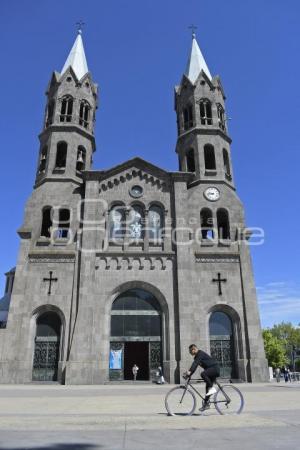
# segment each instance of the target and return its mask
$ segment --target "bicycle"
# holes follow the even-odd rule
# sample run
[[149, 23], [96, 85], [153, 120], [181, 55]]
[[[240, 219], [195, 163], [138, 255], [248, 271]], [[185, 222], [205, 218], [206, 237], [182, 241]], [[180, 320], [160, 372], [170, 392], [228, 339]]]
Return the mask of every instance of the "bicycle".
[[[191, 377], [188, 377], [185, 383], [170, 390], [165, 397], [165, 406], [169, 415], [175, 416], [179, 415], [184, 416], [191, 416], [195, 411], [197, 403], [195, 392], [202, 400], [202, 406], [204, 403], [205, 399], [197, 389], [191, 383]], [[244, 405], [244, 399], [242, 394], [238, 388], [231, 384], [227, 384], [221, 385], [217, 380], [215, 383], [218, 387], [217, 392], [211, 396], [207, 403], [209, 406], [214, 405], [218, 413], [222, 415], [229, 414], [239, 414], [242, 412]], [[205, 382], [202, 379], [193, 379], [193, 381]]]

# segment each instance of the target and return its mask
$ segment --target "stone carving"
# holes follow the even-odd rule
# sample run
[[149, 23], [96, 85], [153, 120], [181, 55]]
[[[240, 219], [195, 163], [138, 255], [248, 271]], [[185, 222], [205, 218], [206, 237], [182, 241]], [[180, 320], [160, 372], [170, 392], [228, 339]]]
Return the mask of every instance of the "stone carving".
[[220, 263], [218, 262], [225, 263], [239, 263], [240, 260], [238, 256], [236, 257], [231, 257], [233, 256], [228, 257], [224, 257], [224, 256], [219, 258], [217, 257], [202, 257], [197, 256], [196, 255], [195, 260], [197, 263]]
[[98, 270], [147, 270], [165, 270], [167, 271], [172, 269], [173, 262], [171, 256], [135, 256], [101, 256], [97, 257], [95, 268]]
[[99, 188], [99, 192], [106, 191], [113, 188], [120, 183], [124, 183], [126, 180], [130, 180], [134, 178], [139, 178], [139, 180], [143, 180], [147, 183], [149, 183], [153, 186], [157, 186], [158, 189], [164, 190], [166, 187], [166, 183], [159, 179], [141, 170], [132, 169], [124, 173], [124, 172], [119, 176], [105, 181], [101, 181]]

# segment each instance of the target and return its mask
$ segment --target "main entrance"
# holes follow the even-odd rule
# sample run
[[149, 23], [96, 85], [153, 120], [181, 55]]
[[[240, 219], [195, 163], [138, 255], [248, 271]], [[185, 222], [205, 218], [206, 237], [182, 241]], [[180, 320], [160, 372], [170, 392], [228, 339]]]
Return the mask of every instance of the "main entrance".
[[160, 306], [155, 297], [150, 293], [141, 289], [130, 289], [119, 296], [114, 302], [112, 306], [111, 317], [111, 329], [110, 348], [109, 371], [111, 380], [133, 380], [132, 367], [136, 364], [139, 368], [137, 380], [155, 380], [157, 368], [162, 365], [162, 316]]

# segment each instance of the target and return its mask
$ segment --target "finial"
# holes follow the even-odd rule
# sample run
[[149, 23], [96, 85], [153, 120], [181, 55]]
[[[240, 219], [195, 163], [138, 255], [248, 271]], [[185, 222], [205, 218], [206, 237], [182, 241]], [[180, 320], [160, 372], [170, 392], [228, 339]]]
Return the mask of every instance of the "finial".
[[82, 28], [85, 24], [81, 19], [80, 21], [76, 23], [77, 27], [78, 34], [82, 34]]
[[196, 26], [192, 24], [192, 25], [188, 27], [188, 28], [192, 30], [192, 38], [195, 39], [196, 37], [195, 31], [197, 28], [197, 26]]

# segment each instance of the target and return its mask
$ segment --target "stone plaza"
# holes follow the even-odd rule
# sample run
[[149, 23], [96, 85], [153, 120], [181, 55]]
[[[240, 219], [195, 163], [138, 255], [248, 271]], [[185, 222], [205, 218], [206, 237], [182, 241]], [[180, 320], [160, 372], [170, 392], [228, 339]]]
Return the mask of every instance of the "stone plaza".
[[167, 449], [182, 450], [195, 448], [232, 450], [275, 449], [289, 449], [298, 447], [300, 438], [300, 382], [238, 384], [245, 398], [245, 408], [241, 415], [221, 416], [213, 409], [200, 416], [200, 412], [190, 417], [168, 417], [164, 405], [165, 394], [173, 386], [167, 385], [162, 386], [140, 383], [134, 384], [114, 384], [98, 386], [22, 385], [1, 385], [0, 390], [0, 450], [120, 450]]

